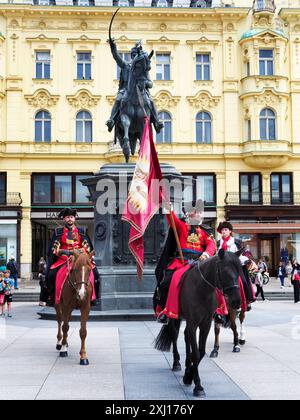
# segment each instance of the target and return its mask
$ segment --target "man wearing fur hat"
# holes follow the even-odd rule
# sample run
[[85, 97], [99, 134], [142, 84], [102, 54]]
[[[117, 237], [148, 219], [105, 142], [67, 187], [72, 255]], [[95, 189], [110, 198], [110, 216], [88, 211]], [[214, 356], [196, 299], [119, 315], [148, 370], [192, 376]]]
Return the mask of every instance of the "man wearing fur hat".
[[[77, 227], [75, 223], [77, 215], [76, 209], [66, 208], [59, 213], [58, 217], [64, 220], [64, 227], [55, 229], [48, 249], [47, 260], [46, 283], [49, 296], [50, 305], [53, 304], [54, 299], [56, 278], [61, 268], [66, 265], [71, 253], [75, 249], [86, 249], [88, 253], [94, 249], [91, 241], [84, 228]], [[99, 274], [96, 265], [93, 270], [94, 275], [95, 289], [96, 295], [98, 295], [99, 283]]]
[[183, 263], [180, 258], [175, 238], [170, 215], [167, 215], [168, 222], [170, 227], [168, 238], [156, 269], [156, 275], [158, 283], [158, 287], [155, 292], [154, 299], [155, 310], [158, 316], [158, 322], [167, 324], [168, 318], [179, 319], [179, 296], [180, 290], [179, 285], [181, 277], [197, 259], [203, 260], [214, 255], [216, 251], [216, 244], [214, 238], [213, 232], [209, 226], [202, 225], [203, 215], [203, 201], [198, 199], [197, 203], [188, 203], [185, 207], [185, 220], [179, 219], [172, 213], [182, 252], [184, 259]]
[[[230, 252], [236, 252], [242, 248], [242, 241], [238, 239], [233, 236], [233, 227], [231, 223], [227, 221], [223, 221], [218, 225], [217, 232], [221, 235], [221, 239], [217, 242], [218, 250], [223, 249]], [[251, 308], [250, 303], [256, 301], [254, 294], [252, 285], [249, 276], [246, 265], [249, 260], [249, 258], [241, 254], [240, 259], [242, 265], [242, 269], [240, 277], [242, 284], [243, 291], [247, 302], [245, 305], [245, 310], [250, 310]]]

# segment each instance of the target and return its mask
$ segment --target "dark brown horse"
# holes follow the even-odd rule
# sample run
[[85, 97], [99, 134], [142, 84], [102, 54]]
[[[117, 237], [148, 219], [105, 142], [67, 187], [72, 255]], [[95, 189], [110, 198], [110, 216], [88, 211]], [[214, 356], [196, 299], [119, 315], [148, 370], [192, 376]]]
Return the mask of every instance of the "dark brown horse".
[[[233, 333], [234, 339], [233, 353], [240, 353], [240, 345], [244, 345], [246, 343], [245, 336], [244, 322], [245, 318], [245, 312], [242, 308], [239, 312], [228, 304], [228, 314], [224, 327], [230, 327]], [[220, 332], [222, 324], [218, 323], [215, 320], [214, 325], [215, 340], [214, 347], [210, 355], [211, 358], [217, 358], [219, 353], [220, 343]], [[238, 330], [236, 323], [237, 318], [239, 318], [240, 324], [240, 336]]]
[[[195, 387], [193, 392], [195, 397], [202, 397], [206, 395], [202, 386], [198, 371], [198, 367], [205, 354], [207, 338], [210, 330], [213, 316], [217, 308], [216, 288], [219, 288], [228, 297], [231, 307], [238, 309], [241, 303], [238, 280], [240, 268], [240, 263], [239, 259], [240, 251], [236, 253], [227, 252], [220, 250], [217, 256], [212, 257], [201, 263], [197, 262], [194, 266], [183, 275], [181, 282], [180, 305], [180, 311], [182, 318], [186, 320], [186, 326], [184, 334], [185, 338], [186, 348], [185, 374], [183, 379], [184, 385], [191, 385], [194, 380]], [[173, 370], [180, 370], [180, 358], [177, 349], [177, 341], [180, 324], [177, 320], [171, 320], [168, 325], [163, 326], [160, 333], [155, 342], [155, 348], [162, 351], [169, 351], [173, 343], [174, 357]], [[199, 327], [199, 338], [197, 343], [197, 331]]]
[[81, 340], [80, 359], [80, 365], [88, 365], [89, 363], [86, 353], [85, 344], [87, 333], [86, 324], [88, 319], [91, 306], [92, 290], [92, 285], [90, 281], [90, 274], [92, 270], [92, 265], [91, 260], [93, 253], [90, 254], [83, 250], [73, 250], [73, 256], [72, 267], [64, 284], [59, 305], [55, 305], [58, 326], [57, 343], [56, 349], [60, 351], [60, 357], [67, 357], [68, 355], [67, 349], [68, 345], [67, 339], [68, 339], [69, 324], [73, 310], [76, 309], [80, 309], [81, 315], [81, 321], [80, 336]]

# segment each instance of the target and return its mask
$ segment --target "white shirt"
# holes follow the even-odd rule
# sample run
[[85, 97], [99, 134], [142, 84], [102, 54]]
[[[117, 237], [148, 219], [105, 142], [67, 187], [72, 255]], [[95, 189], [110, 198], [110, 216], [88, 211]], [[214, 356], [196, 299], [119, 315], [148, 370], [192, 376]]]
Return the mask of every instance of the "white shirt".
[[[235, 243], [235, 238], [231, 236], [227, 243], [227, 251], [233, 252], [233, 253], [238, 251], [238, 249]], [[220, 239], [220, 244], [219, 249], [221, 249], [224, 242], [223, 238]]]

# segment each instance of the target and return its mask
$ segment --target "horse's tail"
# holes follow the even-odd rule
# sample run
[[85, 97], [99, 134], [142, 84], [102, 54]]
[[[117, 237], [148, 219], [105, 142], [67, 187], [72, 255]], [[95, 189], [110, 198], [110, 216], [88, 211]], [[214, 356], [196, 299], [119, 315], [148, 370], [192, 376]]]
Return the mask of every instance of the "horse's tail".
[[168, 324], [163, 326], [158, 336], [157, 337], [154, 342], [154, 346], [156, 350], [162, 351], [169, 352], [171, 348], [172, 343], [176, 342], [177, 340], [178, 334], [180, 327], [180, 321], [176, 320], [170, 319]]

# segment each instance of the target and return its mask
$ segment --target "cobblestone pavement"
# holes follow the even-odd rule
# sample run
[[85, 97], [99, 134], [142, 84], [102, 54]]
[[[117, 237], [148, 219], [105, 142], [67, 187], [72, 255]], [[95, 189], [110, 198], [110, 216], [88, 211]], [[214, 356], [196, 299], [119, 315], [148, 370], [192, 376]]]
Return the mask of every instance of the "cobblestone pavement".
[[[40, 320], [36, 314], [38, 308], [35, 304], [25, 303], [14, 303], [13, 319], [0, 319], [0, 361], [1, 365], [0, 386], [0, 399], [69, 399], [134, 400], [193, 400], [192, 387], [185, 387], [182, 382], [182, 372], [173, 373], [170, 368], [172, 357], [171, 353], [160, 353], [153, 348], [153, 341], [161, 327], [155, 322], [89, 322], [88, 327], [87, 350], [90, 363], [89, 367], [79, 366], [79, 323], [71, 323], [69, 345], [69, 357], [65, 359], [59, 358], [55, 349], [56, 339], [56, 322]], [[246, 328], [246, 336], [247, 342], [239, 354], [232, 354], [232, 335], [230, 330], [221, 330], [221, 348], [219, 358], [213, 360], [206, 357], [201, 364], [200, 371], [201, 379], [208, 399], [298, 399], [300, 394], [300, 305], [287, 301], [280, 302], [258, 302], [253, 305], [253, 310], [247, 315]], [[181, 358], [184, 366], [184, 342], [182, 329], [179, 339]], [[208, 342], [207, 353], [211, 352], [213, 341], [213, 331], [211, 331]]]

